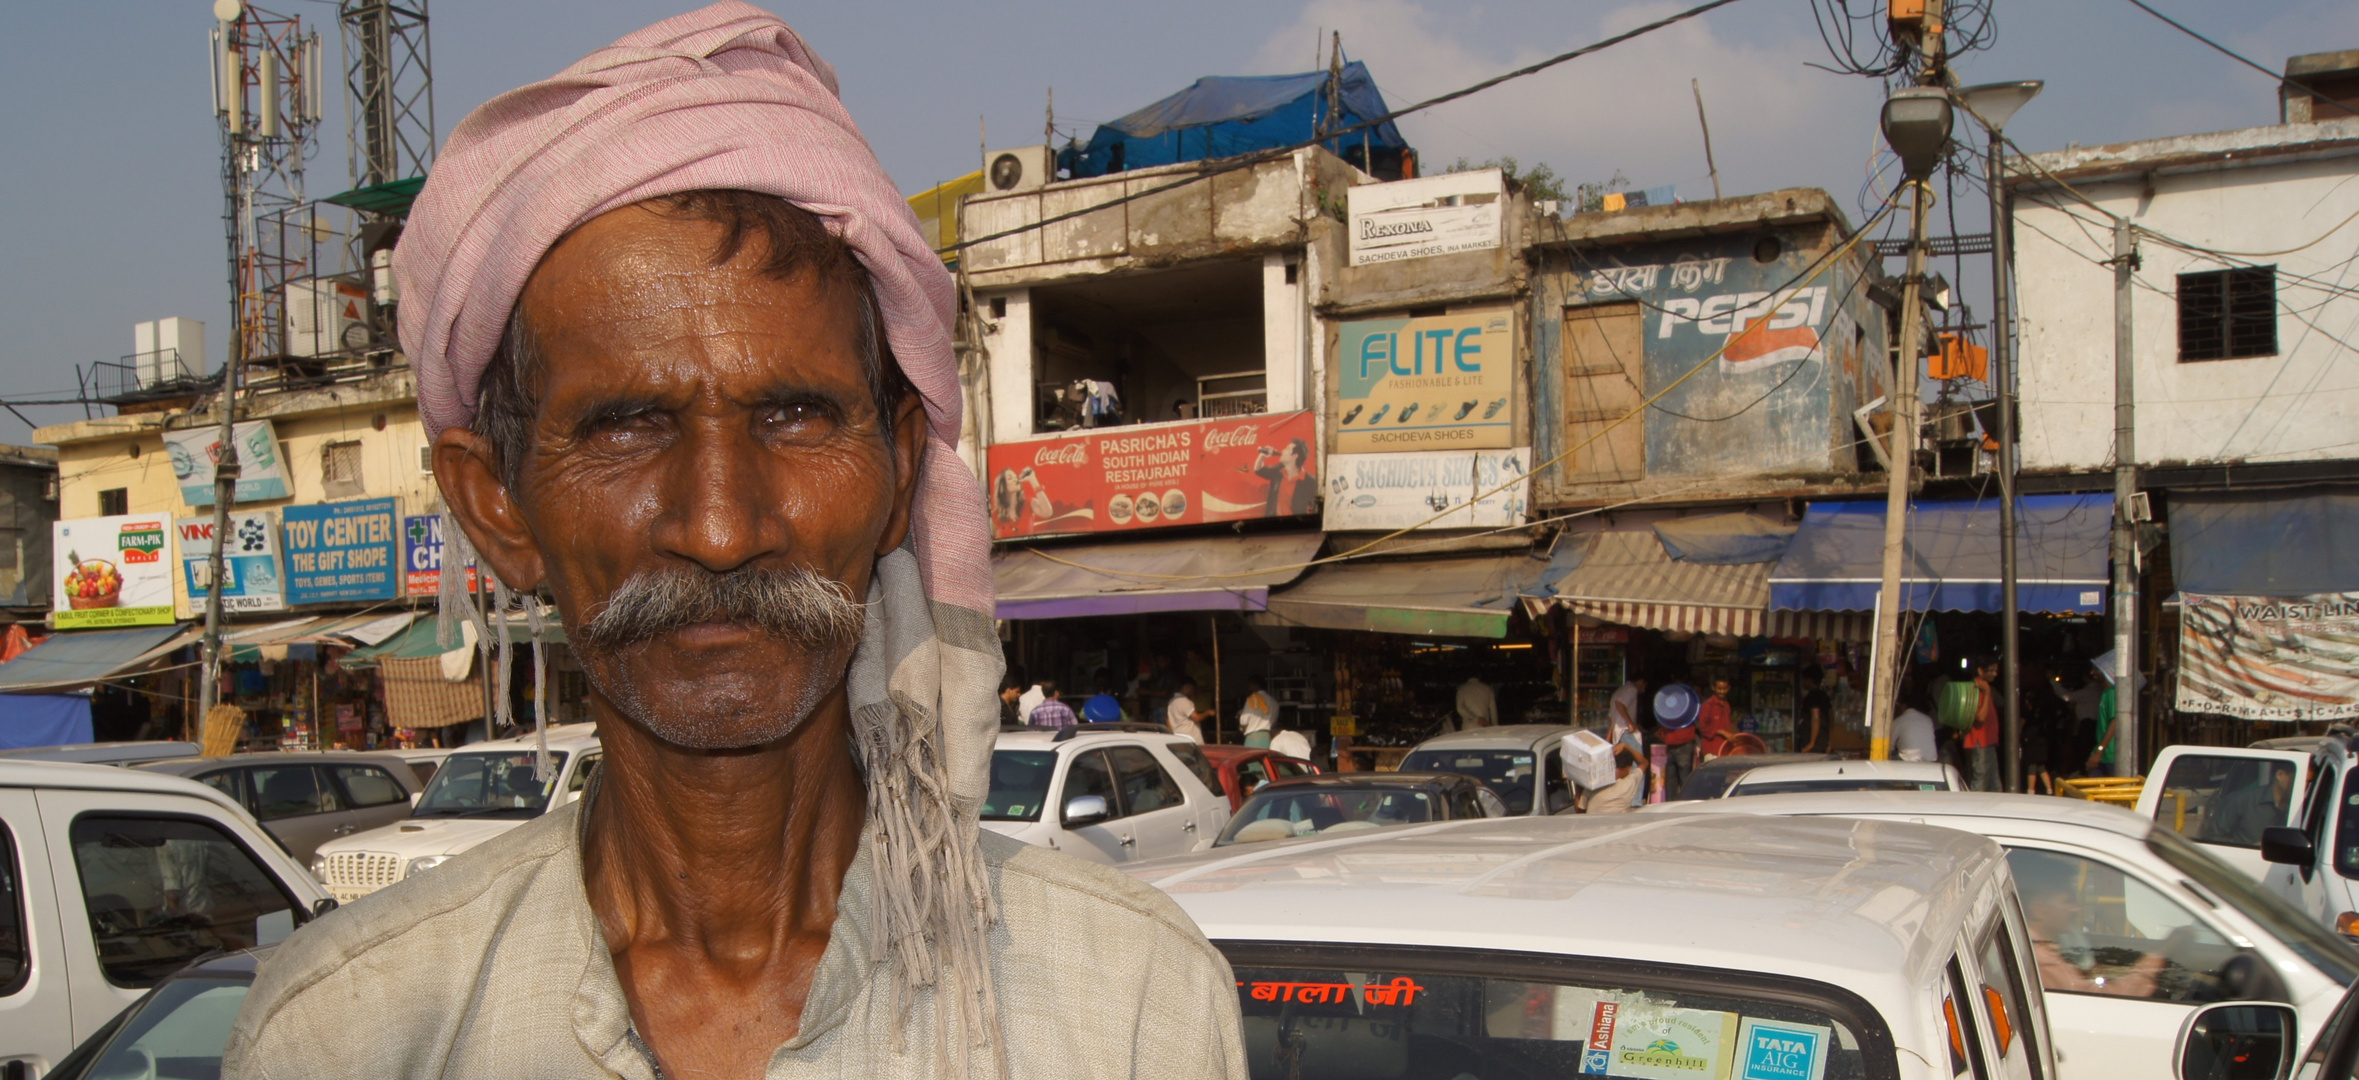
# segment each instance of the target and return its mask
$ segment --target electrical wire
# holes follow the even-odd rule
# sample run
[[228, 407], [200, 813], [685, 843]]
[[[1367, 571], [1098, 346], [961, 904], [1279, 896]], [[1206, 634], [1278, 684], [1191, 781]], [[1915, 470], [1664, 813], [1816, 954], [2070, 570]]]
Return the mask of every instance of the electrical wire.
[[1245, 169], [1306, 149], [1391, 123], [1402, 117], [1461, 99], [1512, 80], [1531, 75], [1724, 7], [1739, 0], [1709, 0], [1699, 5], [1583, 46], [1338, 130], [1321, 133], [1312, 139], [1232, 158], [1169, 183], [1129, 193], [1098, 203], [936, 249], [937, 254], [945, 255], [1039, 229]]
[[2141, 0], [2126, 0], [2132, 5], [2212, 49], [2272, 79], [2282, 86], [2297, 89], [2310, 96], [2314, 102], [2323, 101], [2340, 109], [2347, 115], [2359, 116], [2359, 110], [2322, 95], [2231, 50], [2210, 38], [2165, 15]]

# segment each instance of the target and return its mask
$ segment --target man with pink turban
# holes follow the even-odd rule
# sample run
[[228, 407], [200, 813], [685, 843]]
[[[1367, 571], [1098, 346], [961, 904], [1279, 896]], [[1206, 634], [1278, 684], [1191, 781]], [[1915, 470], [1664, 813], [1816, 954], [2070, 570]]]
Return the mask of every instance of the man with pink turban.
[[305, 926], [264, 963], [230, 1042], [224, 1072], [244, 1077], [1244, 1077], [1233, 975], [1169, 898], [1109, 869], [981, 832], [1000, 678], [982, 490], [954, 453], [960, 404], [950, 279], [837, 97], [834, 72], [774, 15], [732, 0], [633, 33], [554, 77], [489, 101], [455, 129], [413, 210], [395, 255], [402, 342], [416, 373], [453, 547], [515, 594], [552, 600], [588, 677], [605, 765], [581, 799]]

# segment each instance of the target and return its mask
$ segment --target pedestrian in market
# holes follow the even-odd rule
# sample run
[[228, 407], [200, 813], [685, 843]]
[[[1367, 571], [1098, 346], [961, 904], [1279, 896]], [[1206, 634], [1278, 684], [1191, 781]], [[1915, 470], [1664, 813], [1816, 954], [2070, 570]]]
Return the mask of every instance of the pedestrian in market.
[[1078, 722], [1077, 716], [1070, 706], [1061, 700], [1061, 690], [1054, 681], [1044, 681], [1040, 685], [1045, 698], [1033, 709], [1030, 724], [1035, 727], [1070, 727]]
[[1734, 732], [1732, 706], [1728, 698], [1731, 688], [1730, 680], [1716, 676], [1710, 682], [1710, 696], [1701, 703], [1694, 729], [1700, 761], [1724, 755], [1727, 751], [1729, 738]]
[[1825, 754], [1831, 752], [1834, 729], [1836, 724], [1833, 701], [1826, 686], [1834, 677], [1806, 667], [1805, 671], [1815, 678], [1801, 698], [1795, 719], [1794, 748], [1796, 752]]
[[1246, 679], [1247, 694], [1239, 713], [1239, 722], [1245, 745], [1249, 747], [1266, 747], [1270, 745], [1277, 708], [1273, 700], [1267, 692], [1264, 680], [1257, 675]]
[[1973, 791], [1996, 792], [2005, 791], [2004, 776], [2000, 770], [1998, 747], [2001, 736], [1999, 713], [1999, 689], [1995, 686], [1999, 673], [1999, 660], [1992, 654], [1983, 654], [1974, 661], [1974, 682], [1978, 695], [1974, 722], [1961, 739], [1961, 747], [1966, 754], [1968, 787]]
[[1478, 728], [1496, 726], [1498, 722], [1496, 701], [1494, 689], [1477, 676], [1471, 675], [1457, 688], [1455, 698], [1455, 719], [1459, 730], [1472, 730]]
[[1193, 678], [1183, 678], [1177, 691], [1166, 706], [1166, 724], [1173, 734], [1180, 735], [1200, 744], [1204, 741], [1200, 722], [1213, 716], [1212, 710], [1197, 708], [1194, 698], [1198, 688]]
[[1094, 723], [1122, 722], [1130, 718], [1117, 697], [1111, 676], [1101, 672], [1096, 693], [1085, 702], [1080, 714], [1082, 720]]
[[1900, 701], [1901, 709], [1894, 719], [1889, 750], [1894, 760], [1910, 762], [1937, 762], [1940, 758], [1940, 745], [1937, 727], [1923, 692], [1913, 686], [1902, 691]]
[[2091, 661], [2091, 666], [2103, 682], [2096, 707], [2095, 744], [2084, 766], [2085, 774], [2092, 777], [2109, 777], [2122, 775], [2117, 762], [2117, 748], [2119, 732], [2117, 728], [2117, 675], [2113, 669], [2119, 655], [2116, 651], [2110, 650]]
[[1280, 726], [1272, 737], [1269, 749], [1274, 753], [1310, 762], [1314, 751], [1312, 740], [1303, 731], [1290, 727]]
[[1640, 729], [1641, 704], [1648, 687], [1647, 679], [1641, 675], [1626, 680], [1613, 693], [1609, 701], [1608, 713], [1609, 731], [1618, 723], [1625, 724], [1635, 733]]
[[1011, 676], [1002, 678], [1002, 685], [999, 696], [1001, 704], [1001, 722], [1003, 726], [1022, 725], [1025, 721], [1018, 707], [1025, 689], [1021, 678]]
[[410, 213], [392, 265], [450, 544], [519, 593], [550, 595], [585, 672], [605, 763], [582, 797], [296, 930], [258, 972], [221, 1062], [224, 1077], [694, 1077], [1247, 1076], [1230, 968], [1169, 897], [1111, 869], [983, 832], [1002, 657], [993, 629], [989, 528], [981, 487], [955, 453], [962, 417], [952, 278], [836, 95], [834, 72], [775, 16], [732, 0], [636, 32], [546, 82], [498, 97], [457, 125]]
[[1647, 751], [1635, 720], [1617, 705], [1609, 708], [1607, 741], [1612, 748], [1616, 778], [1613, 783], [1590, 794], [1584, 805], [1586, 813], [1627, 813], [1643, 804], [1649, 775]]
[[1033, 713], [1046, 696], [1042, 682], [1034, 681], [1019, 695], [1017, 706], [1019, 722], [1029, 724]]

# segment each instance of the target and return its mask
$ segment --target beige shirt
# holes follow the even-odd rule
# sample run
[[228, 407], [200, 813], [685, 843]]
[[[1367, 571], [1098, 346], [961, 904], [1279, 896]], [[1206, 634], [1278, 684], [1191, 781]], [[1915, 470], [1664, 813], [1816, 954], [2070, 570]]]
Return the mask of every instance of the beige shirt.
[[[299, 931], [264, 963], [227, 1048], [224, 1077], [625, 1077], [652, 1080], [654, 1069], [632, 1033], [628, 1008], [582, 882], [577, 803], [534, 820], [442, 865], [329, 914]], [[988, 937], [1010, 1077], [1245, 1077], [1239, 1009], [1230, 967], [1165, 895], [1108, 868], [985, 832], [981, 849], [1002, 919]], [[935, 1031], [955, 1004], [932, 989], [918, 996], [904, 1026], [893, 1012], [892, 987], [871, 955], [870, 857], [865, 843], [845, 879], [831, 939], [813, 979], [797, 1036], [773, 1053], [766, 1078], [929, 1078], [944, 1075]], [[992, 1076], [990, 1055], [972, 1056], [968, 1076]]]

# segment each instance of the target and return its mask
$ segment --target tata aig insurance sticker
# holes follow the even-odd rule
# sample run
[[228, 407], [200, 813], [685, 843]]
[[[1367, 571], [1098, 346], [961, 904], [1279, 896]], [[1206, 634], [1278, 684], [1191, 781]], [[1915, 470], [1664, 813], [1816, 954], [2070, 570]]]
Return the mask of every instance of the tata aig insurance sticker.
[[1742, 1022], [1738, 1041], [1739, 1057], [1735, 1080], [1822, 1080], [1832, 1033], [1829, 1027], [1746, 1018]]
[[1615, 1020], [1608, 1075], [1635, 1080], [1727, 1080], [1736, 1057], [1737, 1015], [1721, 1011], [1624, 1004]]

